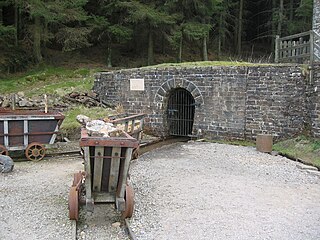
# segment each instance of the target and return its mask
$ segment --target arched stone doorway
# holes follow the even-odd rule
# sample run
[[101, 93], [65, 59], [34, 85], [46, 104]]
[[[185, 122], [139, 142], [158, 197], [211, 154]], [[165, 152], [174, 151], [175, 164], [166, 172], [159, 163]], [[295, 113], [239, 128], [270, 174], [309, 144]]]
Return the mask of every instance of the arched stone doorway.
[[175, 88], [169, 92], [167, 108], [167, 124], [169, 135], [180, 136], [185, 136], [192, 135], [192, 131], [193, 127], [195, 111], [195, 100], [191, 93], [187, 90], [183, 88]]

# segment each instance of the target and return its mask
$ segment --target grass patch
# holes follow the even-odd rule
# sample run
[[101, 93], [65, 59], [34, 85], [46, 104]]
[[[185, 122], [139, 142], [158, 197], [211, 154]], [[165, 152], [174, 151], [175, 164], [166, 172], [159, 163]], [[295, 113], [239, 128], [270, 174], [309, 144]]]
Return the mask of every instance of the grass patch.
[[296, 159], [300, 159], [307, 163], [320, 167], [320, 140], [318, 139], [314, 139], [310, 137], [302, 135], [295, 138], [278, 142], [273, 145], [273, 150], [277, 151], [282, 154], [284, 154]]
[[152, 66], [144, 67], [142, 68], [152, 68], [157, 67], [157, 68], [176, 67], [200, 67], [219, 66], [270, 66], [274, 64], [258, 63], [241, 62], [235, 61], [200, 61], [198, 62], [193, 62], [173, 63], [166, 63]]
[[64, 135], [68, 136], [74, 132], [74, 131], [78, 131], [81, 126], [77, 121], [76, 118], [77, 115], [82, 114], [87, 116], [91, 118], [92, 119], [102, 119], [107, 117], [107, 116], [115, 114], [113, 110], [99, 107], [94, 107], [88, 108], [83, 106], [79, 106], [64, 112], [65, 118], [63, 122], [61, 127], [61, 131]]
[[0, 94], [4, 94], [21, 92], [25, 92], [27, 96], [33, 96], [43, 94], [56, 94], [63, 95], [68, 92], [76, 91], [80, 92], [87, 91], [91, 89], [93, 85], [94, 77], [93, 78], [94, 73], [98, 71], [97, 69], [88, 69], [84, 68], [73, 70], [75, 69], [68, 69], [64, 68], [54, 67], [48, 67], [39, 68], [26, 73], [23, 75], [10, 76], [10, 77], [0, 80], [1, 84]]

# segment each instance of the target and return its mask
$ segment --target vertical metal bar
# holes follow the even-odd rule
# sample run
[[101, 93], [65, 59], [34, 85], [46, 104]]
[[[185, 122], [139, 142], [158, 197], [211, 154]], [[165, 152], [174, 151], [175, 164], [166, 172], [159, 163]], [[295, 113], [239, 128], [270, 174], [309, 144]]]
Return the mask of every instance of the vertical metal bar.
[[178, 97], [179, 96], [178, 106], [179, 104], [178, 108], [179, 106], [179, 113], [178, 117], [179, 121], [179, 135], [181, 135], [183, 128], [182, 123], [183, 125], [183, 121], [181, 121], [182, 115], [181, 117], [182, 113], [181, 104], [181, 100], [182, 96], [181, 96], [182, 94], [180, 93], [182, 93], [180, 89], [179, 93]]
[[190, 94], [191, 93], [187, 92], [187, 107], [186, 105], [187, 111], [187, 115], [186, 113], [188, 121], [186, 125], [187, 125], [186, 128], [186, 132], [187, 134], [185, 135], [189, 135], [190, 133], [190, 129], [189, 131], [190, 127]]
[[[175, 111], [174, 116], [175, 120], [173, 121], [175, 121], [175, 125], [174, 125], [176, 129], [175, 129], [174, 133], [177, 134], [178, 130], [177, 129], [177, 124], [178, 126], [177, 119], [178, 113], [179, 112]], [[178, 110], [177, 102], [178, 100], [178, 91], [175, 91], [175, 103], [174, 101], [175, 106], [175, 110]]]
[[4, 140], [4, 146], [7, 147], [9, 146], [9, 136], [5, 134], [8, 134], [9, 132], [8, 120], [4, 120], [4, 135], [5, 133]]
[[28, 139], [28, 120], [24, 120], [24, 146], [27, 146], [29, 144]]
[[184, 117], [183, 124], [183, 129], [184, 135], [188, 135], [186, 134], [187, 130], [186, 132], [187, 127], [186, 129], [187, 124], [186, 119], [187, 121], [186, 117], [187, 109], [187, 104], [186, 93], [186, 89], [183, 93], [183, 106], [182, 104], [183, 110], [183, 119]]
[[125, 157], [122, 169], [119, 170], [121, 170], [120, 175], [119, 183], [118, 184], [117, 197], [119, 198], [123, 198], [125, 194], [126, 185], [128, 172], [129, 168], [130, 161], [132, 156], [132, 148], [127, 148], [125, 152]]

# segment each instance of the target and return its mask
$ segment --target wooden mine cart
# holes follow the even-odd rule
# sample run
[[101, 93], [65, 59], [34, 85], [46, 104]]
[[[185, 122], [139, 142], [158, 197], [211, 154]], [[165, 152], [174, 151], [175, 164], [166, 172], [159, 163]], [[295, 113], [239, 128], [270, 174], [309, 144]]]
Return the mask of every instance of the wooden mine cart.
[[45, 155], [45, 148], [44, 144], [53, 144], [56, 138], [60, 126], [64, 118], [62, 114], [58, 112], [50, 112], [46, 113], [42, 111], [32, 110], [15, 110], [0, 108], [0, 154], [4, 154], [8, 155], [8, 151], [21, 150], [25, 150], [25, 155], [29, 160], [36, 161], [40, 161]]
[[127, 179], [130, 161], [132, 157], [133, 149], [137, 148], [139, 144], [138, 140], [130, 136], [127, 132], [121, 131], [119, 137], [99, 137], [89, 136], [86, 129], [82, 129], [81, 133], [80, 146], [83, 148], [84, 164], [85, 171], [74, 174], [74, 180], [69, 195], [69, 217], [73, 220], [78, 220], [79, 212], [79, 201], [81, 197], [81, 192], [85, 192], [85, 202], [87, 211], [93, 211], [94, 207], [94, 203], [115, 203], [116, 209], [122, 212], [122, 217], [124, 218], [131, 217], [133, 213], [133, 207], [134, 203], [133, 198], [133, 189], [129, 184]]

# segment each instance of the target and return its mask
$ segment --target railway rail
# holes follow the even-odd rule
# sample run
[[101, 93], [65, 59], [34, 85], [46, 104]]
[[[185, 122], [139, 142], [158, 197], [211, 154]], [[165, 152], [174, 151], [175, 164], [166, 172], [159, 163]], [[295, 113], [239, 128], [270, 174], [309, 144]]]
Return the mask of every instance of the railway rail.
[[[159, 148], [163, 146], [173, 144], [179, 142], [185, 142], [189, 140], [191, 138], [185, 137], [170, 137], [172, 138], [162, 139], [158, 139], [150, 142], [144, 143], [141, 144], [139, 150], [139, 155], [143, 154], [157, 148]], [[125, 231], [127, 235], [131, 240], [135, 240], [137, 239], [134, 233], [131, 228], [130, 223], [128, 219], [124, 219], [123, 221], [123, 225], [125, 229]], [[83, 239], [79, 235], [78, 227], [77, 222], [76, 220], [70, 220], [72, 224], [72, 231], [73, 239], [77, 240], [78, 239]], [[63, 156], [68, 155], [68, 157], [73, 157], [77, 154], [80, 158], [81, 151], [65, 151], [63, 152], [55, 153], [47, 156], [55, 157], [53, 156], [65, 155]]]

